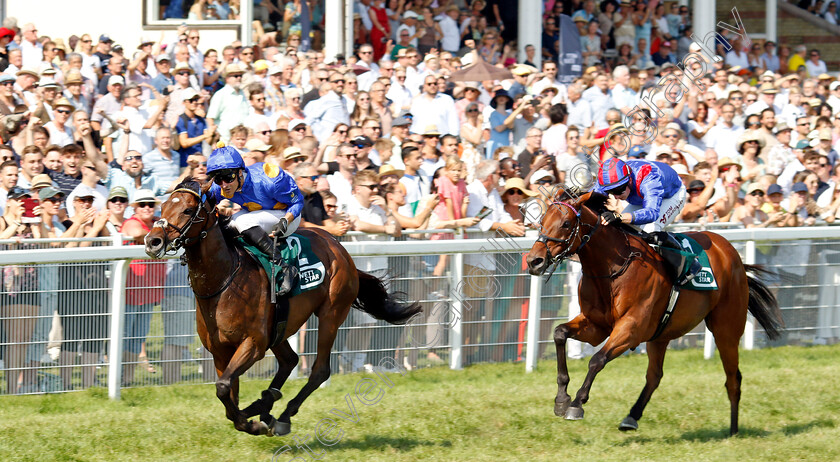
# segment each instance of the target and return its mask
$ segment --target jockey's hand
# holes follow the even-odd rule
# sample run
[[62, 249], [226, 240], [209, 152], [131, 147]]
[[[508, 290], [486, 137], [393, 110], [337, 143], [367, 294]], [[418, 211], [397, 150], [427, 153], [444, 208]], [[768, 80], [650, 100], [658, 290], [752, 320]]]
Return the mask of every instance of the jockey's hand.
[[611, 211], [604, 211], [600, 216], [601, 220], [601, 224], [606, 226], [612, 224], [616, 222], [621, 223], [622, 219], [621, 214]]
[[286, 232], [288, 228], [288, 222], [286, 218], [282, 217], [272, 230], [272, 234], [275, 236], [283, 236]]

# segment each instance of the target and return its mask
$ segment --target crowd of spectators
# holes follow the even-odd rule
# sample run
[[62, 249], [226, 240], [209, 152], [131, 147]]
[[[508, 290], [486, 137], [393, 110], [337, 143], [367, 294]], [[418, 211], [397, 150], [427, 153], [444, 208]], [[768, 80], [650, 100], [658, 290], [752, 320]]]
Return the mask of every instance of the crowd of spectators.
[[[218, 141], [237, 147], [247, 164], [271, 163], [293, 175], [305, 197], [302, 227], [320, 227], [339, 237], [356, 230], [351, 239], [447, 239], [451, 234], [416, 235], [415, 230], [464, 228], [520, 236], [539, 223], [547, 187], [559, 184], [589, 187], [604, 157], [644, 158], [670, 164], [682, 176], [690, 196], [679, 223], [732, 222], [748, 227], [802, 226], [835, 221], [840, 205], [838, 150], [840, 143], [840, 81], [830, 75], [817, 50], [777, 48], [773, 42], [753, 42], [749, 47], [730, 33], [731, 52], [718, 43], [719, 60], [707, 63], [709, 72], [675, 99], [658, 90], [660, 75], [685, 76], [676, 63], [694, 46], [688, 9], [670, 1], [546, 1], [540, 68], [535, 67], [534, 47], [517, 59], [515, 42], [505, 41], [504, 2], [461, 4], [457, 2], [356, 1], [359, 18], [354, 56], [325, 57], [323, 52], [300, 49], [300, 1], [270, 10], [270, 28], [258, 23], [258, 44], [232, 43], [218, 50], [202, 47], [200, 30], [182, 26], [167, 40], [142, 39], [134, 51], [115, 44], [108, 35], [56, 37], [9, 17], [0, 30], [0, 218], [0, 238], [122, 236], [139, 244], [170, 189], [187, 177], [206, 180], [206, 158]], [[568, 86], [557, 73], [558, 27], [560, 13], [570, 14], [578, 28], [586, 67]], [[27, 287], [49, 288], [44, 278], [15, 268], [4, 268], [5, 303], [24, 316], [38, 316], [43, 304], [26, 297]], [[131, 336], [143, 340], [151, 307], [165, 298], [163, 290], [129, 299]], [[475, 82], [450, 78], [455, 72], [479, 60], [510, 70], [510, 79]], [[186, 276], [171, 265], [159, 263], [161, 270], [136, 270], [134, 287], [160, 287]], [[67, 273], [51, 284], [75, 284], [81, 276], [104, 288], [105, 277], [93, 269], [84, 275]], [[219, 15], [219, 2], [198, 0], [188, 15]], [[37, 360], [25, 351], [7, 348], [6, 367]], [[441, 276], [447, 266], [445, 255], [425, 263], [430, 274]], [[654, 121], [653, 136], [628, 133], [626, 126], [644, 127], [644, 117]], [[386, 270], [387, 263], [373, 258], [358, 263], [372, 272]], [[4, 328], [30, 338], [36, 324], [10, 325]], [[72, 318], [73, 299], [56, 301], [58, 312]], [[126, 344], [131, 361], [143, 353], [141, 341]], [[487, 275], [497, 268], [468, 259], [467, 265]], [[323, 18], [316, 4], [309, 10], [315, 30]], [[654, 107], [632, 111], [649, 91]], [[93, 354], [102, 344], [81, 341], [80, 351]], [[179, 358], [187, 344], [172, 344], [168, 354]], [[28, 379], [7, 375], [7, 391]], [[178, 303], [189, 305], [189, 293], [176, 292]], [[75, 341], [79, 330], [70, 325], [64, 334]]]

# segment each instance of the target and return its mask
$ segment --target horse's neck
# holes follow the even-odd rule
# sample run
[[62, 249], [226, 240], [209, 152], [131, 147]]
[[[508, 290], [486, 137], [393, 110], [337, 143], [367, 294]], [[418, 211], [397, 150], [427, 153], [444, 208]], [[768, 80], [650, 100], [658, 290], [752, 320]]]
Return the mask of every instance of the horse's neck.
[[589, 243], [583, 246], [578, 253], [582, 266], [588, 270], [587, 273], [601, 275], [611, 274], [620, 268], [625, 264], [630, 251], [628, 247], [628, 241], [620, 229], [610, 226], [599, 226], [590, 239]]
[[188, 264], [192, 287], [195, 292], [201, 294], [208, 294], [219, 290], [233, 271], [234, 255], [235, 250], [228, 246], [219, 227], [215, 225], [207, 232], [207, 236], [185, 250]]

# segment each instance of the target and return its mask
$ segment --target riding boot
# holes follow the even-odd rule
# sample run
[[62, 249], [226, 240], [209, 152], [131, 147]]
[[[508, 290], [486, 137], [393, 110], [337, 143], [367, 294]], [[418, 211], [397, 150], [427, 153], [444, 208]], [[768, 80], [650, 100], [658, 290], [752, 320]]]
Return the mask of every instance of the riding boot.
[[[693, 257], [687, 257], [681, 253], [682, 247], [676, 239], [669, 233], [661, 231], [650, 234], [652, 243], [659, 246], [661, 250], [660, 255], [671, 265], [675, 272], [676, 284], [680, 286], [684, 285], [691, 281], [701, 270], [701, 266], [697, 258]], [[686, 264], [690, 266], [683, 277], [679, 277]]]
[[280, 272], [282, 275], [282, 281], [276, 292], [278, 296], [282, 296], [290, 292], [296, 275], [293, 269], [283, 261], [280, 250], [285, 246], [285, 239], [282, 239], [284, 245], [279, 248], [275, 247], [274, 242], [262, 228], [258, 227], [252, 227], [242, 232], [243, 237], [251, 244], [270, 257], [274, 263], [280, 266]]

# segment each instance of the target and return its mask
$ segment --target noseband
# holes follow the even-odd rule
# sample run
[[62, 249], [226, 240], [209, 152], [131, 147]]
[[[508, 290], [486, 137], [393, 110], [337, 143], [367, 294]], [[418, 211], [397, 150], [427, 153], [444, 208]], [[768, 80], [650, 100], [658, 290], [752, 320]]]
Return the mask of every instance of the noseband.
[[[598, 221], [594, 226], [582, 222], [580, 219], [581, 212], [569, 203], [562, 201], [554, 201], [551, 206], [562, 206], [570, 209], [576, 218], [576, 222], [572, 233], [567, 239], [561, 239], [549, 236], [541, 232], [535, 242], [540, 242], [545, 245], [552, 269], [549, 275], [549, 279], [554, 271], [557, 265], [570, 256], [577, 253], [582, 247], [588, 243], [600, 223]], [[580, 234], [582, 225], [590, 226], [590, 232], [580, 238], [580, 244], [571, 252], [571, 245]], [[548, 241], [566, 246], [564, 250], [554, 256], [548, 246]]]
[[[194, 224], [206, 222], [210, 212], [205, 208], [206, 200], [205, 194], [200, 194], [190, 189], [184, 188], [180, 188], [173, 191], [173, 194], [177, 192], [184, 192], [196, 196], [199, 200], [199, 204], [195, 211], [188, 221], [182, 228], [170, 223], [166, 219], [162, 218], [154, 223], [153, 227], [159, 227], [163, 229], [164, 233], [164, 255], [177, 253], [179, 249], [185, 246], [189, 246], [207, 236], [207, 232], [204, 228], [197, 236], [191, 237], [186, 236]], [[170, 228], [177, 232], [178, 236], [167, 245], [167, 230]], [[198, 218], [202, 211], [205, 212], [206, 217]]]

